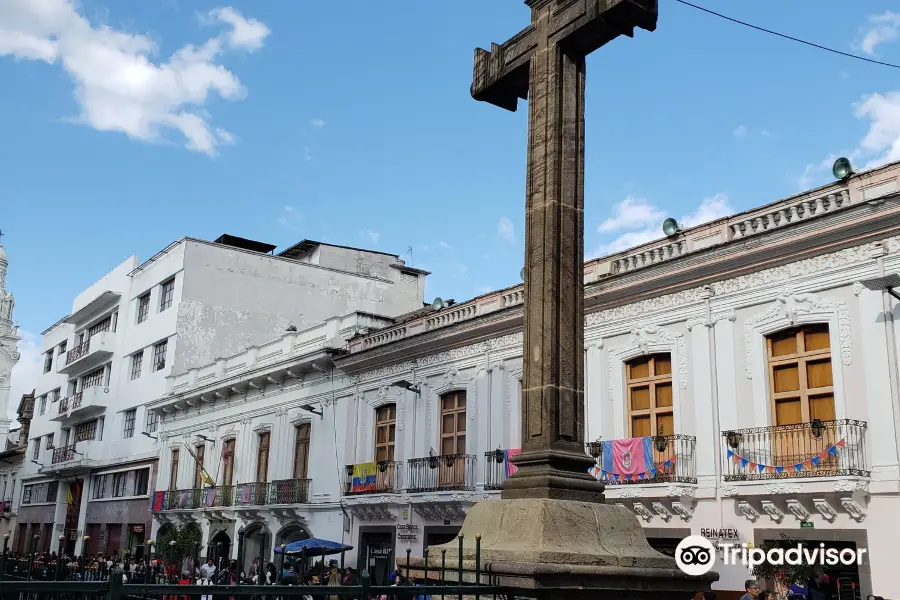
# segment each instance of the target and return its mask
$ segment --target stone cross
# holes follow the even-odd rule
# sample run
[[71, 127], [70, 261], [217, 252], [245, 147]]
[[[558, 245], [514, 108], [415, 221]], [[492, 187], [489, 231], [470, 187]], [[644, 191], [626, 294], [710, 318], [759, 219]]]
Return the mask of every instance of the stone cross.
[[471, 94], [475, 98], [515, 112], [519, 98], [530, 100], [526, 194], [522, 435], [522, 453], [513, 459], [519, 471], [504, 484], [502, 498], [546, 498], [602, 502], [604, 487], [586, 471], [593, 462], [584, 449], [584, 310], [583, 257], [585, 57], [622, 34], [631, 37], [636, 26], [653, 32], [657, 19], [657, 0], [525, 0], [531, 11], [531, 24], [502, 45], [492, 44], [491, 51], [476, 49]]

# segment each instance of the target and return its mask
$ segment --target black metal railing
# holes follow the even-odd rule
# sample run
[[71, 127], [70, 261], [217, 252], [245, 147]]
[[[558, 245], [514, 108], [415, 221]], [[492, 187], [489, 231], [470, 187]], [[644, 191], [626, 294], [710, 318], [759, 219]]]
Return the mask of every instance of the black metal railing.
[[476, 456], [464, 454], [455, 454], [411, 459], [407, 460], [406, 492], [420, 492], [446, 490], [474, 490], [475, 482]]
[[203, 489], [182, 489], [180, 490], [172, 490], [165, 492], [164, 500], [162, 510], [174, 510], [197, 509], [202, 506], [203, 493]]
[[268, 504], [269, 484], [266, 482], [254, 482], [250, 483], [239, 484], [235, 487], [234, 506], [263, 506]]
[[[586, 452], [598, 461], [594, 473], [600, 481], [608, 485], [650, 484], [655, 483], [697, 483], [695, 450], [696, 446], [696, 437], [682, 434], [652, 436], [651, 441], [650, 457], [631, 457], [631, 461], [638, 460], [639, 467], [627, 468], [628, 473], [619, 472], [614, 457], [604, 455], [604, 444], [600, 442], [591, 442], [586, 444]], [[615, 445], [613, 441], [606, 446]]]
[[484, 459], [484, 490], [501, 490], [503, 482], [508, 479], [510, 467], [508, 451], [499, 448], [498, 450], [485, 452]]
[[90, 337], [81, 344], [68, 351], [66, 355], [66, 365], [68, 365], [84, 356], [89, 352], [90, 344]]
[[796, 478], [850, 476], [869, 477], [869, 473], [865, 452], [865, 440], [866, 422], [847, 419], [828, 421], [816, 420], [804, 423], [735, 430], [722, 432], [723, 440], [723, 473], [726, 481], [758, 480]]
[[75, 444], [70, 444], [53, 450], [51, 464], [57, 464], [74, 460], [77, 454], [75, 448]]
[[7, 499], [0, 501], [0, 513], [7, 514], [12, 513], [12, 499]]
[[311, 483], [311, 479], [287, 479], [274, 481], [269, 484], [269, 504], [304, 504], [309, 503], [309, 492]]
[[359, 495], [375, 493], [387, 493], [398, 492], [402, 490], [401, 474], [403, 470], [403, 462], [389, 461], [379, 461], [374, 463], [374, 480], [369, 483], [363, 481], [354, 486], [354, 465], [345, 465], [346, 477], [344, 483], [344, 495]]

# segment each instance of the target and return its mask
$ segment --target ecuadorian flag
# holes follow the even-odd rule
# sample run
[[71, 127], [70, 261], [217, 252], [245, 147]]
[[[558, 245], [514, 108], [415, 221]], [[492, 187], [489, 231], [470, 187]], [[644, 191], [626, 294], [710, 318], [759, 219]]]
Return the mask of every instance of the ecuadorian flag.
[[376, 490], [376, 462], [370, 462], [355, 464], [353, 468], [353, 473], [351, 485], [351, 492], [355, 493], [362, 492], [372, 492]]

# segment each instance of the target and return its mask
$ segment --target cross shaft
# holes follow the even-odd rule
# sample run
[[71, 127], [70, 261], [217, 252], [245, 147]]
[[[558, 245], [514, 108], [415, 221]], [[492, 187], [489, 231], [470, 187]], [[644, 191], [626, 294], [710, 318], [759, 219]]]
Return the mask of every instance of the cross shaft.
[[476, 50], [472, 97], [514, 111], [520, 98], [530, 100], [526, 197], [522, 434], [522, 453], [513, 459], [519, 471], [504, 484], [502, 498], [547, 498], [603, 502], [603, 485], [586, 472], [593, 461], [584, 451], [584, 314], [583, 257], [585, 56], [620, 35], [632, 35], [635, 25], [651, 31], [656, 26], [657, 0], [526, 0], [532, 14], [531, 24], [505, 43], [492, 45], [491, 51]]

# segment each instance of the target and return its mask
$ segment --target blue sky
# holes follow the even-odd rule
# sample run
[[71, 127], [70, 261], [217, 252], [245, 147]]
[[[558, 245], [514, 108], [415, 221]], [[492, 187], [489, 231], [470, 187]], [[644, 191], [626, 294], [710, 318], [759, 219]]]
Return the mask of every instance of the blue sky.
[[[16, 316], [28, 338], [69, 312], [72, 297], [132, 253], [145, 259], [183, 235], [212, 239], [225, 232], [286, 246], [304, 237], [404, 254], [413, 246], [413, 265], [433, 271], [425, 295], [461, 299], [516, 283], [522, 262], [526, 105], [514, 114], [470, 99], [473, 48], [503, 41], [525, 26], [530, 15], [522, 0], [279, 2], [168, 0], [150, 2], [3, 0], [0, 11], [0, 224], [11, 263], [7, 286], [17, 297]], [[586, 246], [589, 255], [614, 250], [657, 236], [662, 218], [671, 215], [692, 222], [759, 205], [827, 181], [834, 155], [851, 155], [858, 166], [900, 157], [900, 71], [835, 56], [746, 29], [668, 0], [660, 0], [659, 30], [619, 39], [589, 57], [587, 99]], [[696, 0], [712, 10], [851, 52], [900, 63], [900, 15], [888, 0], [849, 3], [832, 0]]]

